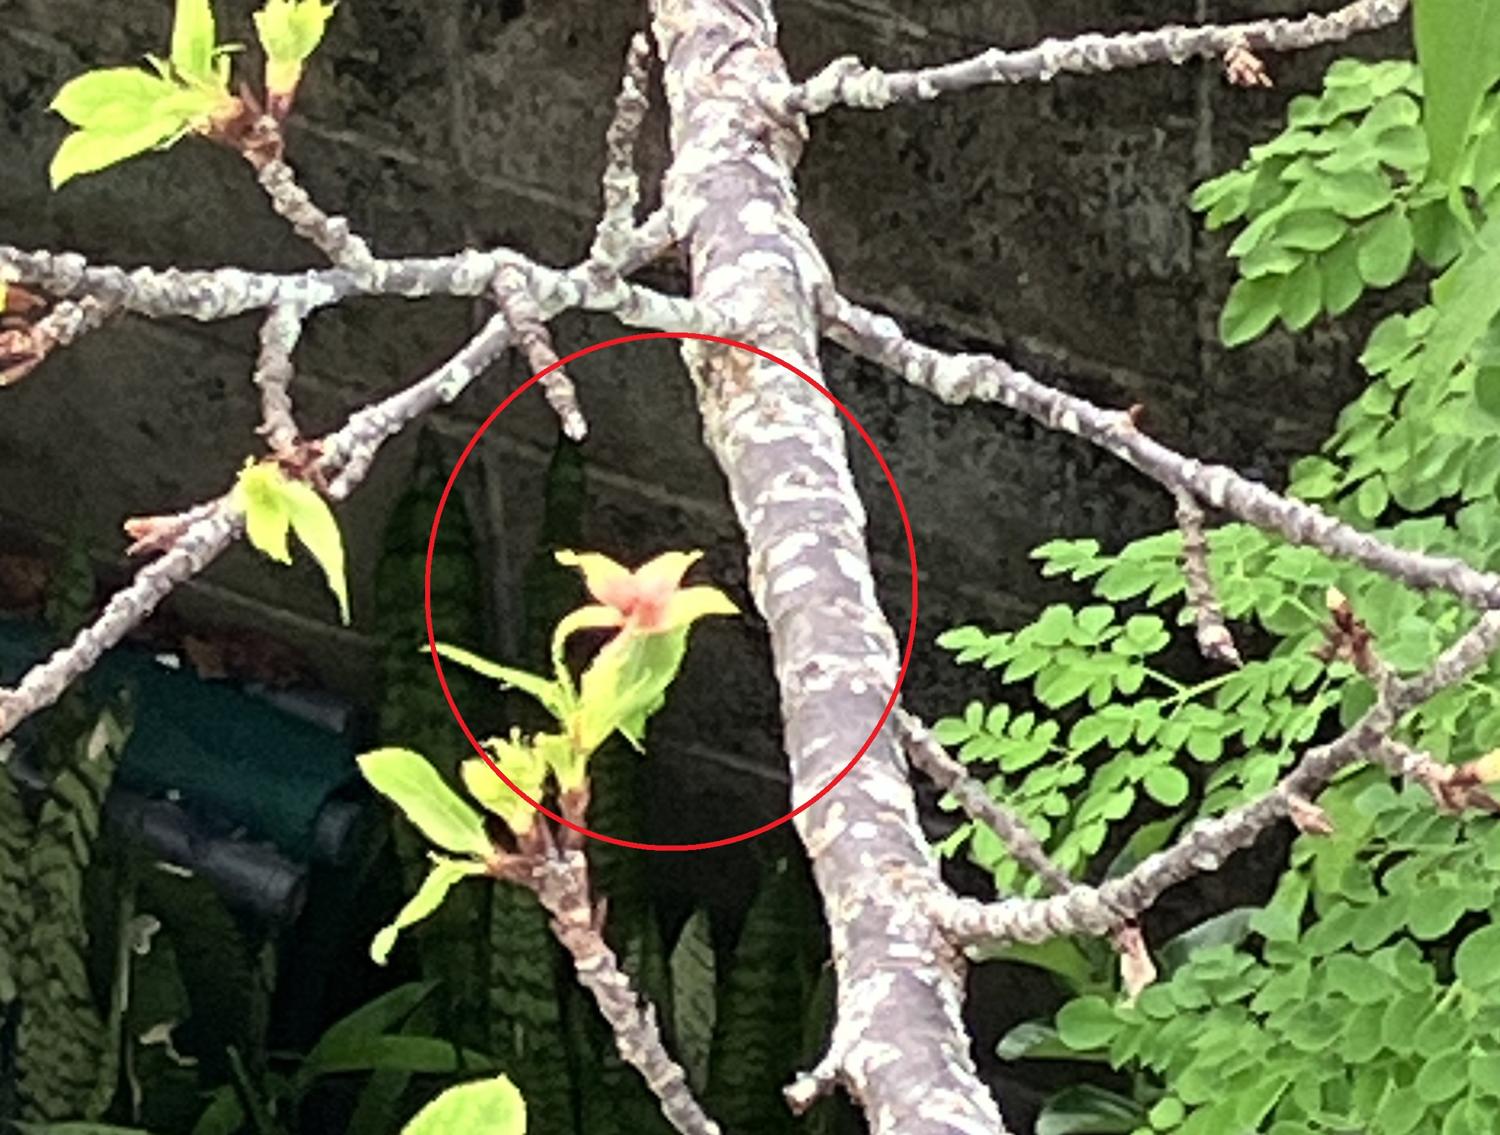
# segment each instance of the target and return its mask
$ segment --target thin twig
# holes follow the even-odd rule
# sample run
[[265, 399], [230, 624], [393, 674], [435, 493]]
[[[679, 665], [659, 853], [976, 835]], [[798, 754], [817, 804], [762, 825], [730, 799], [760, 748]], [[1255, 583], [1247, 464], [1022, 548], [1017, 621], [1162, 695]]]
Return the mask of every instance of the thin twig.
[[[90, 669], [104, 649], [114, 645], [145, 618], [172, 588], [202, 571], [239, 534], [241, 518], [224, 504], [226, 497], [170, 540], [169, 526], [139, 520], [140, 532], [131, 532], [138, 550], [162, 552], [162, 558], [140, 570], [132, 584], [114, 597], [98, 620], [45, 662], [31, 668], [14, 689], [0, 689], [0, 739], [28, 717], [56, 701], [68, 684]], [[511, 323], [498, 313], [443, 365], [401, 391], [355, 412], [342, 428], [309, 445], [320, 457], [308, 474], [327, 483], [327, 496], [340, 502], [363, 480], [383, 442], [420, 416], [453, 400], [510, 345]], [[107, 291], [109, 300], [129, 307], [128, 297], [153, 308], [183, 300], [191, 307], [233, 308], [248, 295], [261, 298], [247, 307], [273, 306], [290, 278], [223, 269], [184, 283], [183, 277], [195, 274], [137, 272], [129, 274], [114, 268], [87, 269], [82, 258], [22, 253], [8, 259], [0, 248], [0, 263], [14, 266], [22, 282], [37, 274], [74, 289], [90, 279]], [[537, 303], [545, 319], [571, 307], [613, 311], [624, 322], [648, 322], [660, 316], [671, 329], [718, 329], [719, 321], [699, 304], [620, 282], [600, 286], [589, 262], [564, 272], [537, 267], [530, 277], [543, 292]], [[530, 264], [515, 253], [494, 253], [496, 259], [472, 252], [464, 255], [498, 271], [505, 263]], [[437, 270], [450, 283], [473, 268], [444, 262]], [[318, 304], [332, 302], [328, 289], [316, 291]], [[288, 286], [286, 296], [306, 297], [306, 289]], [[215, 285], [233, 296], [213, 296]]]
[[[1080, 884], [1049, 856], [1044, 847], [1021, 818], [991, 797], [988, 791], [957, 761], [949, 755], [918, 718], [904, 709], [897, 709], [896, 720], [907, 759], [952, 795], [970, 818], [991, 828], [1014, 860], [1042, 881], [1047, 890], [1055, 895], [1065, 894]], [[1111, 931], [1112, 944], [1119, 956], [1122, 978], [1131, 999], [1156, 975], [1141, 929], [1133, 922], [1126, 922]], [[808, 1090], [808, 1086], [799, 1084], [799, 1093]]]
[[16, 325], [0, 327], [0, 387], [16, 384], [32, 372], [55, 348], [68, 345], [86, 333], [102, 325], [120, 309], [117, 304], [91, 297], [84, 297], [74, 300], [64, 300], [32, 322], [17, 320]]
[[[242, 532], [243, 517], [228, 493], [177, 518], [144, 518], [129, 532], [136, 540], [133, 551], [161, 551], [160, 557], [139, 570], [131, 584], [112, 596], [98, 618], [44, 662], [33, 666], [12, 689], [0, 689], [0, 739], [27, 718], [57, 701], [69, 684], [88, 671], [104, 652], [147, 618], [173, 588], [204, 571]], [[329, 496], [340, 501], [365, 477], [379, 444], [442, 400], [442, 393], [471, 380], [507, 346], [505, 323], [498, 319], [475, 335], [445, 364], [406, 390], [356, 412], [345, 426], [316, 443], [323, 454], [316, 473], [329, 481]]]
[[647, 69], [651, 53], [650, 42], [644, 33], [639, 32], [631, 37], [614, 115], [606, 134], [606, 165], [602, 180], [603, 209], [589, 258], [618, 272], [624, 262], [630, 240], [636, 230], [635, 212], [640, 196], [640, 181], [634, 164], [637, 142], [649, 105], [647, 94]]
[[1179, 490], [1174, 492], [1176, 503], [1176, 518], [1183, 541], [1183, 564], [1189, 610], [1194, 621], [1196, 637], [1200, 652], [1208, 659], [1237, 667], [1243, 664], [1233, 638], [1225, 623], [1221, 607], [1216, 594], [1209, 561], [1202, 510], [1191, 493]]
[[[562, 270], [542, 265], [508, 248], [468, 250], [444, 257], [377, 260], [373, 272], [359, 275], [338, 267], [295, 273], [254, 272], [234, 267], [197, 271], [89, 265], [81, 254], [26, 250], [0, 244], [0, 270], [57, 298], [92, 296], [123, 311], [152, 318], [183, 317], [207, 323], [289, 302], [311, 310], [357, 296], [385, 296], [415, 299], [434, 296], [475, 297], [489, 293], [496, 273], [508, 262], [524, 267], [536, 290], [535, 297], [548, 318], [568, 308], [610, 312], [626, 324], [670, 330], [730, 334], [733, 329], [711, 309], [690, 297], [669, 295], [629, 282], [589, 261]], [[666, 241], [665, 217], [658, 213], [645, 221], [631, 245], [634, 268], [650, 259]]]
[[1408, 6], [1408, 0], [1358, 0], [1334, 12], [1294, 18], [1265, 19], [1231, 25], [1175, 26], [1111, 36], [1095, 33], [1064, 40], [1050, 39], [1025, 50], [990, 49], [970, 58], [918, 70], [887, 72], [868, 66], [852, 55], [836, 59], [813, 77], [780, 93], [779, 102], [788, 112], [819, 114], [838, 104], [858, 109], [882, 109], [899, 102], [931, 100], [943, 94], [984, 85], [1048, 81], [1060, 74], [1094, 74], [1160, 63], [1180, 64], [1194, 58], [1227, 57], [1227, 52], [1289, 52], [1337, 42], [1396, 23]]
[[293, 414], [289, 387], [294, 375], [292, 356], [303, 329], [306, 312], [295, 305], [281, 304], [273, 308], [262, 324], [259, 336], [260, 349], [252, 381], [261, 392], [262, 422], [258, 428], [273, 454], [289, 453], [295, 446], [301, 435]]
[[94, 666], [99, 657], [153, 612], [162, 600], [179, 584], [202, 572], [241, 532], [242, 517], [225, 496], [218, 499], [197, 520], [186, 526], [159, 558], [139, 570], [130, 584], [112, 595], [97, 618], [78, 632], [70, 644], [54, 652], [47, 660], [32, 667], [12, 689], [0, 689], [0, 739], [32, 714], [56, 702], [69, 685]]
[[1075, 880], [1049, 856], [1030, 828], [1008, 808], [996, 801], [962, 766], [947, 753], [919, 718], [904, 709], [898, 709], [895, 716], [903, 748], [911, 764], [922, 771], [936, 784], [952, 795], [969, 816], [992, 829], [1018, 864], [1036, 876], [1054, 893], [1063, 893], [1075, 886]]
[[[534, 373], [554, 367], [558, 360], [543, 313], [533, 297], [531, 281], [523, 268], [514, 263], [503, 266], [495, 278], [494, 295], [500, 310], [511, 323], [513, 343], [524, 352]], [[546, 400], [560, 420], [564, 434], [575, 442], [585, 439], [588, 427], [578, 402], [576, 389], [563, 367], [557, 366], [540, 380]]]
[[1183, 455], [1140, 432], [1131, 413], [1109, 411], [1043, 383], [989, 354], [948, 354], [910, 340], [895, 321], [836, 296], [828, 301], [826, 335], [852, 352], [878, 362], [948, 403], [995, 402], [1024, 414], [1047, 427], [1089, 440], [1174, 492], [1181, 490], [1293, 543], [1312, 546], [1329, 555], [1353, 561], [1416, 589], [1443, 589], [1479, 608], [1500, 608], [1500, 575], [1476, 569], [1458, 559], [1399, 548], [1371, 533], [1362, 532], [1308, 504], [1282, 495], [1222, 465], [1211, 465]]
[[260, 164], [256, 162], [256, 179], [265, 191], [274, 210], [291, 224], [295, 232], [323, 252], [330, 262], [357, 275], [367, 275], [376, 270], [376, 260], [365, 240], [352, 231], [347, 218], [328, 214], [313, 202], [309, 194], [301, 187], [292, 168], [283, 158], [278, 157]]
[[579, 982], [592, 994], [599, 1009], [612, 1030], [620, 1057], [638, 1071], [658, 1100], [663, 1115], [681, 1135], [719, 1135], [720, 1127], [701, 1109], [683, 1071], [664, 1046], [653, 1003], [641, 1000], [603, 937], [590, 896], [586, 859], [582, 850], [563, 851], [536, 862], [528, 882], [551, 917], [554, 934], [573, 959]]
[[1039, 900], [1005, 899], [991, 904], [939, 893], [930, 897], [932, 913], [963, 947], [989, 946], [1010, 941], [1038, 942], [1066, 934], [1105, 934], [1146, 912], [1167, 889], [1195, 875], [1217, 871], [1232, 854], [1253, 844], [1262, 832], [1288, 814], [1292, 798], [1313, 799], [1344, 768], [1361, 759], [1371, 759], [1396, 774], [1428, 785], [1431, 773], [1426, 761], [1410, 759], [1411, 751], [1391, 741], [1389, 734], [1406, 713], [1481, 667], [1500, 643], [1500, 613], [1489, 612], [1444, 652], [1428, 671], [1412, 679], [1393, 682], [1364, 716], [1334, 741], [1307, 751], [1292, 771], [1264, 795], [1219, 817], [1199, 820], [1170, 848], [1150, 856], [1125, 875], [1095, 887], [1078, 886], [1061, 896]]

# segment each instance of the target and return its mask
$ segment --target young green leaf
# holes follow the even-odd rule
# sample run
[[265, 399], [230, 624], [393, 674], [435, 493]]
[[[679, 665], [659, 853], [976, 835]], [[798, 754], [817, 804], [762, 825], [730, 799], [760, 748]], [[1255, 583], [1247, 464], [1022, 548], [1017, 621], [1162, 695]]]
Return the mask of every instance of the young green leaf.
[[326, 500], [309, 483], [298, 481], [285, 481], [282, 491], [291, 528], [321, 567], [339, 605], [342, 622], [346, 625], [350, 622], [343, 543], [337, 522]]
[[216, 30], [210, 0], [177, 0], [176, 5], [170, 55], [170, 62], [178, 74], [187, 81], [208, 86], [214, 85], [216, 76], [214, 66]]
[[402, 1135], [450, 1135], [460, 1131], [466, 1135], [525, 1135], [527, 1125], [525, 1105], [520, 1093], [506, 1076], [451, 1087], [422, 1109], [403, 1130]]
[[1073, 1048], [1084, 1051], [1104, 1047], [1123, 1025], [1110, 1003], [1096, 995], [1087, 995], [1070, 1001], [1061, 1007], [1056, 1016], [1056, 1025], [1061, 1041]]
[[125, 133], [108, 133], [92, 130], [79, 130], [68, 134], [60, 145], [49, 166], [50, 185], [55, 190], [77, 176], [98, 171], [153, 149], [169, 145], [182, 135], [182, 126], [172, 119], [151, 122], [133, 131]]
[[392, 801], [429, 841], [447, 851], [487, 859], [492, 853], [491, 841], [486, 833], [482, 816], [455, 794], [426, 759], [414, 751], [398, 748], [384, 748], [361, 755], [357, 762], [361, 772], [372, 787]]
[[518, 689], [534, 698], [555, 717], [561, 715], [566, 704], [557, 683], [527, 671], [495, 663], [467, 649], [439, 642], [436, 651], [440, 657], [463, 666], [506, 687]]
[[246, 535], [251, 545], [276, 562], [290, 565], [291, 559], [289, 547], [290, 517], [280, 487], [284, 480], [275, 465], [247, 462], [236, 483], [236, 502], [245, 514]]
[[299, 83], [303, 64], [321, 42], [328, 22], [336, 7], [336, 3], [325, 4], [317, 0], [267, 0], [266, 8], [252, 16], [266, 56], [266, 85], [272, 98], [290, 98]]
[[403, 906], [392, 923], [380, 930], [372, 941], [370, 958], [380, 965], [385, 965], [400, 932], [428, 917], [438, 909], [454, 885], [466, 877], [484, 874], [485, 864], [469, 860], [454, 860], [432, 855], [433, 866], [413, 897]]
[[[462, 779], [471, 796], [487, 810], [500, 817], [516, 835], [524, 835], [534, 824], [538, 812], [514, 792], [484, 761], [477, 758], [463, 761], [460, 770]], [[550, 769], [542, 747], [535, 743], [529, 744], [523, 741], [519, 729], [513, 729], [509, 739], [492, 738], [486, 743], [502, 771], [514, 784], [534, 800], [540, 799]]]
[[337, 522], [324, 498], [308, 483], [289, 480], [274, 462], [247, 462], [236, 484], [235, 500], [245, 514], [246, 534], [252, 545], [277, 563], [290, 564], [288, 532], [294, 532], [322, 569], [328, 584], [339, 605], [341, 619], [346, 626], [350, 621], [343, 545]]
[[64, 83], [49, 107], [75, 127], [107, 134], [128, 134], [163, 118], [163, 105], [178, 89], [174, 83], [136, 67], [124, 67], [93, 70]]
[[639, 750], [646, 719], [664, 704], [665, 692], [677, 674], [686, 651], [688, 628], [684, 627], [658, 634], [622, 633], [605, 645], [581, 677], [579, 705], [571, 726], [572, 741], [581, 752], [590, 753], [617, 729]]

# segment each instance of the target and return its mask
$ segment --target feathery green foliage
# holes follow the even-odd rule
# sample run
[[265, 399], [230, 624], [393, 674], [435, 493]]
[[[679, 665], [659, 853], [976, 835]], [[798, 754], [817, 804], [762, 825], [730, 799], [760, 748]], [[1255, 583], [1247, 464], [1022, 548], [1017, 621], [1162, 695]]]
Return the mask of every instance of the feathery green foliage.
[[[1073, 994], [1050, 1026], [1028, 1021], [1001, 1042], [1003, 1058], [1094, 1058], [1133, 1074], [1129, 1098], [1091, 1087], [1057, 1095], [1042, 1116], [1045, 1129], [1168, 1133], [1366, 1131], [1390, 1135], [1464, 1135], [1492, 1129], [1500, 1022], [1489, 1002], [1500, 910], [1495, 819], [1446, 817], [1420, 789], [1395, 790], [1383, 772], [1346, 773], [1320, 799], [1336, 834], [1298, 838], [1274, 899], [1260, 911], [1234, 911], [1157, 950], [1164, 977], [1130, 1005], [1116, 990], [1107, 955], [1065, 944], [1006, 953], [1057, 972]], [[1053, 605], [1015, 632], [959, 627], [939, 639], [962, 662], [996, 670], [1003, 693], [937, 725], [965, 762], [985, 765], [991, 794], [1016, 809], [1064, 867], [1080, 874], [1125, 842], [1112, 871], [1137, 861], [1186, 823], [1265, 792], [1309, 745], [1354, 721], [1373, 701], [1374, 689], [1348, 663], [1320, 659], [1329, 588], [1344, 594], [1385, 662], [1400, 675], [1423, 671], [1476, 617], [1448, 595], [1428, 594], [1235, 523], [1208, 533], [1210, 575], [1224, 614], [1246, 642], [1268, 644], [1239, 670], [1209, 674], [1173, 649], [1192, 614], [1183, 601], [1182, 536], [1164, 532], [1106, 554], [1094, 540], [1056, 540], [1035, 550], [1044, 574], [1079, 582], [1096, 601]], [[1231, 346], [1262, 334], [1278, 316], [1292, 330], [1350, 307], [1364, 289], [1394, 285], [1420, 261], [1437, 273], [1429, 305], [1382, 321], [1360, 357], [1371, 384], [1343, 413], [1323, 452], [1293, 466], [1290, 492], [1401, 546], [1455, 556], [1484, 569], [1500, 566], [1500, 404], [1492, 377], [1500, 178], [1500, 96], [1486, 95], [1453, 167], [1459, 195], [1427, 179], [1421, 79], [1411, 64], [1340, 61], [1329, 70], [1322, 95], [1292, 100], [1288, 130], [1194, 196], [1210, 227], [1249, 221], [1230, 250], [1242, 274], [1224, 314], [1224, 338]], [[1500, 669], [1493, 663], [1404, 718], [1397, 738], [1443, 762], [1472, 761], [1500, 744]], [[990, 832], [964, 823], [947, 843], [992, 871], [1000, 888], [1039, 891]]]

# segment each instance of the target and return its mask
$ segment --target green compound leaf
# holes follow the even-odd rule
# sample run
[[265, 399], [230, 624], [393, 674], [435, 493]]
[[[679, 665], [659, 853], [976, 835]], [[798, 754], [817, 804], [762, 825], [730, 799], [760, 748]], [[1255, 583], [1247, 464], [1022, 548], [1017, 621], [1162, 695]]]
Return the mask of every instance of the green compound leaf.
[[1488, 989], [1500, 982], [1500, 926], [1492, 924], [1481, 928], [1468, 935], [1459, 945], [1454, 956], [1454, 968], [1456, 977], [1465, 987], [1475, 990]]
[[527, 1124], [525, 1103], [518, 1090], [506, 1076], [471, 1083], [448, 1089], [421, 1110], [403, 1130], [402, 1135], [452, 1135], [461, 1131], [466, 1135], [525, 1135]]
[[1415, 243], [1409, 219], [1399, 210], [1392, 210], [1371, 222], [1360, 231], [1357, 261], [1360, 276], [1370, 287], [1387, 287], [1396, 283], [1406, 275], [1415, 252]]
[[357, 761], [360, 771], [373, 788], [392, 801], [430, 842], [448, 851], [487, 859], [493, 851], [482, 816], [452, 791], [433, 767], [422, 755], [407, 749], [384, 748], [361, 755]]
[[1239, 280], [1231, 290], [1220, 318], [1220, 335], [1225, 345], [1232, 348], [1254, 340], [1268, 329], [1279, 313], [1279, 297], [1282, 281], [1279, 276]]
[[1069, 1002], [1058, 1011], [1056, 1025], [1059, 1037], [1069, 1047], [1083, 1051], [1103, 1048], [1124, 1026], [1113, 1008], [1102, 996], [1088, 995]]
[[[380, 930], [372, 941], [370, 955], [377, 965], [385, 965], [400, 932], [430, 916], [439, 908], [453, 886], [466, 877], [485, 874], [485, 864], [469, 860], [455, 860], [433, 855], [433, 866], [412, 898], [403, 906], [392, 923]], [[451, 1053], [451, 1046], [444, 1045]]]

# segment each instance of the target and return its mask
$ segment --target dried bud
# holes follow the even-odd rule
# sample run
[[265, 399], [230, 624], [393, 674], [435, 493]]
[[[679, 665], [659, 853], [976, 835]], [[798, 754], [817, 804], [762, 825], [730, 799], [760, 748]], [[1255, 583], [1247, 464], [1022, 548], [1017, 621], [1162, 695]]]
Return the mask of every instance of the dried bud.
[[1274, 84], [1263, 62], [1245, 44], [1238, 44], [1229, 48], [1224, 54], [1224, 64], [1226, 77], [1231, 84], [1240, 87], [1253, 87], [1272, 88]]
[[1325, 810], [1310, 800], [1299, 795], [1290, 795], [1287, 800], [1288, 816], [1302, 834], [1324, 836], [1332, 835], [1335, 829], [1333, 823]]
[[1116, 931], [1113, 937], [1114, 944], [1120, 956], [1120, 969], [1122, 984], [1126, 993], [1125, 1004], [1134, 1004], [1141, 992], [1156, 980], [1159, 973], [1151, 958], [1142, 933], [1137, 923], [1130, 923]]

